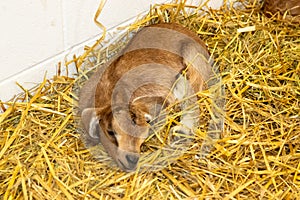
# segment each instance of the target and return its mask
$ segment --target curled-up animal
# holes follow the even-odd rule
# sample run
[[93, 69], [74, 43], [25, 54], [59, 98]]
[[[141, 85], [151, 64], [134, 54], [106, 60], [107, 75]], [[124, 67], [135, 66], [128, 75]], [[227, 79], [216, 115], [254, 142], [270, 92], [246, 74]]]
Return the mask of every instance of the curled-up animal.
[[[98, 69], [84, 85], [80, 90], [79, 101], [79, 114], [81, 118], [81, 124], [84, 130], [82, 136], [87, 148], [102, 144], [105, 150], [123, 171], [133, 171], [137, 168], [141, 154], [141, 146], [150, 133], [156, 131], [154, 127], [158, 127], [169, 113], [165, 110], [170, 106], [178, 103], [180, 112], [179, 123], [173, 126], [170, 130], [169, 145], [164, 152], [172, 154], [171, 150], [183, 143], [192, 143], [192, 136], [199, 123], [199, 108], [197, 102], [197, 92], [217, 86], [213, 93], [218, 94], [212, 98], [222, 98], [222, 91], [220, 78], [216, 74], [212, 57], [209, 53], [205, 44], [195, 33], [178, 24], [168, 23], [162, 23], [141, 28], [118, 55], [108, 63]], [[221, 116], [217, 115], [210, 125], [212, 134], [203, 147], [204, 151], [208, 151], [210, 142], [219, 137], [223, 122]], [[184, 153], [184, 148], [172, 152]]]

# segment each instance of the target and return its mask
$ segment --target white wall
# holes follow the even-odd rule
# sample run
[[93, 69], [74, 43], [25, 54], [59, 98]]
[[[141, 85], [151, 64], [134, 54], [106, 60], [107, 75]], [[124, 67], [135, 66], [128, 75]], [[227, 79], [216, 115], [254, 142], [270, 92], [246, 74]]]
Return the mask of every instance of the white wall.
[[[66, 54], [71, 55], [82, 51], [85, 44], [92, 44], [97, 39], [97, 35], [101, 34], [101, 30], [93, 23], [93, 18], [99, 4], [100, 0], [25, 0], [21, 1], [17, 0], [12, 0], [8, 1], [0, 1], [0, 24], [1, 28], [0, 35], [0, 100], [5, 101], [21, 91], [14, 83], [17, 81], [26, 87], [31, 87], [33, 83], [42, 81], [46, 70], [49, 77], [56, 73], [56, 66], [59, 61], [63, 61]], [[115, 26], [149, 9], [150, 4], [165, 2], [167, 0], [108, 0], [100, 16], [99, 20], [108, 28]], [[220, 0], [213, 0], [212, 7], [217, 7], [224, 1]], [[191, 2], [196, 3], [204, 0], [191, 0]], [[82, 42], [89, 40], [87, 43]]]
[[[100, 0], [74, 0], [70, 1], [64, 0], [26, 0], [22, 1], [16, 0], [9, 1], [0, 1], [0, 23], [1, 27], [0, 36], [0, 54], [1, 66], [0, 81], [20, 71], [62, 51], [72, 46], [96, 35], [101, 31], [93, 22], [93, 17]], [[101, 15], [100, 20], [108, 27], [115, 25], [146, 10], [153, 1], [143, 0], [128, 0], [124, 1], [116, 0], [109, 0], [105, 7]], [[158, 3], [164, 0], [157, 0]]]

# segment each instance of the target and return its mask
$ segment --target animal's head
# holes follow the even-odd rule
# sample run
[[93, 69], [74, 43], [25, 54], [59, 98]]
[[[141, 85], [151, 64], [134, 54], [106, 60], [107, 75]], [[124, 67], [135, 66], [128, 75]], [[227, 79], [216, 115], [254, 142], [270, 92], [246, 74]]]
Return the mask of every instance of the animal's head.
[[83, 125], [88, 134], [88, 137], [93, 140], [100, 140], [105, 149], [108, 153], [115, 161], [122, 170], [127, 171], [135, 171], [140, 155], [140, 147], [148, 135], [149, 131], [149, 123], [152, 118], [148, 113], [146, 108], [133, 106], [129, 108], [119, 106], [112, 109], [111, 107], [101, 108], [88, 108], [83, 110], [81, 116]]

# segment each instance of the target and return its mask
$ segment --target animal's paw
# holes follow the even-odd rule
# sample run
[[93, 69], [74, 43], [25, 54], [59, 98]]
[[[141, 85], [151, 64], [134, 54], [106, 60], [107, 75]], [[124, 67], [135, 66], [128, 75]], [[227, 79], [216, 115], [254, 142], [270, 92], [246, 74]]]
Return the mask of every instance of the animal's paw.
[[169, 136], [169, 144], [172, 146], [176, 146], [180, 144], [182, 144], [186, 142], [192, 138], [190, 137], [192, 132], [191, 129], [190, 129], [186, 127], [181, 125], [177, 125], [170, 129]]

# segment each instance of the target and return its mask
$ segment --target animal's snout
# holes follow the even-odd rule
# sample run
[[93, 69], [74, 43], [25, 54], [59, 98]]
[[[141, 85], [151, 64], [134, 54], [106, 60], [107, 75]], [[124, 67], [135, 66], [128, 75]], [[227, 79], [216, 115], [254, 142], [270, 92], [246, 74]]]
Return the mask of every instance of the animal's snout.
[[118, 164], [122, 170], [123, 169], [125, 171], [130, 172], [135, 170], [137, 166], [139, 159], [139, 154], [130, 152], [122, 152], [125, 154], [121, 154], [118, 160]]
[[136, 165], [139, 159], [139, 156], [133, 155], [126, 155], [125, 157], [129, 165], [134, 166]]

